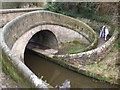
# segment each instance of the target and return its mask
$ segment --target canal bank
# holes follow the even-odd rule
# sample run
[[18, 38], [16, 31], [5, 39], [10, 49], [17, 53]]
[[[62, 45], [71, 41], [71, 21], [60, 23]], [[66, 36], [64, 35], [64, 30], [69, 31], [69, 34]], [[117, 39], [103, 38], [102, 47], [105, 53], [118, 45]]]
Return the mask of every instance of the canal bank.
[[[111, 44], [110, 49], [107, 48], [109, 53], [105, 54], [107, 55], [98, 62], [91, 64], [80, 64], [78, 63], [73, 59], [72, 65], [71, 62], [69, 62], [69, 58], [66, 58], [66, 60], [63, 59], [58, 57], [59, 56], [53, 55], [52, 56], [48, 54], [49, 55], [45, 54], [44, 55], [40, 53], [42, 52], [37, 48], [31, 48], [27, 47], [30, 49], [34, 51], [40, 55], [41, 57], [46, 58], [46, 59], [56, 63], [71, 70], [72, 70], [85, 75], [93, 78], [98, 79], [98, 80], [107, 82], [111, 84], [115, 84], [120, 85], [119, 72], [119, 66], [117, 65], [116, 64], [118, 56], [118, 52], [119, 53], [117, 48], [114, 47], [114, 46], [116, 42], [117, 37], [116, 30], [113, 35], [109, 40], [108, 38], [108, 41], [103, 43], [98, 42], [99, 44], [97, 48], [98, 52], [99, 50], [100, 49], [105, 45], [110, 45], [110, 43], [112, 43]], [[114, 40], [113, 41], [112, 40], [113, 37]], [[99, 41], [101, 41], [100, 39]], [[112, 41], [112, 42], [111, 42], [109, 41]], [[104, 44], [102, 45], [100, 44]], [[101, 51], [100, 53], [102, 53]], [[28, 45], [29, 47], [29, 44]]]
[[[55, 63], [52, 60], [52, 62], [44, 57], [41, 57], [41, 55], [35, 52], [28, 49], [26, 49], [25, 54], [25, 64], [40, 78], [41, 78], [46, 81], [51, 85], [54, 87], [62, 85], [66, 80], [70, 81], [70, 84], [71, 88], [118, 88], [118, 86], [116, 85], [109, 84], [105, 82], [96, 80], [96, 79], [91, 78], [76, 72], [77, 71], [73, 71], [66, 68], [68, 67], [65, 68], [65, 65], [63, 68], [63, 64], [61, 65], [59, 65]], [[30, 56], [32, 57], [29, 57]]]

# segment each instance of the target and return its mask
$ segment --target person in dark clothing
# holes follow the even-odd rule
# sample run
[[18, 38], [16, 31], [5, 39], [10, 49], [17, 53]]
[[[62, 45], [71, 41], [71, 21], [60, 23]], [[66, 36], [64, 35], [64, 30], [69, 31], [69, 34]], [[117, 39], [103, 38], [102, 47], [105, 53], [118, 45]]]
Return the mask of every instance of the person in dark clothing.
[[101, 28], [100, 26], [100, 31], [99, 38], [104, 38], [105, 34], [105, 26], [104, 24]]
[[109, 34], [109, 30], [108, 29], [104, 24], [101, 28], [100, 26], [100, 31], [99, 38], [105, 38], [103, 39], [107, 40], [107, 35]]

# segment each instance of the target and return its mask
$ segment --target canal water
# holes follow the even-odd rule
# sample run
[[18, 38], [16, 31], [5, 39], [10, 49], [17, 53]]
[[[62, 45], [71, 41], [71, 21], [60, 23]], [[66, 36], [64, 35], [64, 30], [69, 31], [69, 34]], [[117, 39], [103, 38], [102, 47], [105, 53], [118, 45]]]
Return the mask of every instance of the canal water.
[[56, 86], [62, 85], [66, 80], [69, 80], [70, 82], [71, 88], [117, 88], [118, 86], [108, 84], [108, 83], [101, 82], [92, 78], [88, 77], [85, 76], [80, 74], [67, 69], [60, 66], [54, 63], [44, 59], [45, 58], [42, 58], [35, 53], [28, 50], [26, 50], [25, 55], [25, 64], [39, 77], [43, 76], [43, 80], [47, 80], [47, 82], [51, 85], [55, 87]]

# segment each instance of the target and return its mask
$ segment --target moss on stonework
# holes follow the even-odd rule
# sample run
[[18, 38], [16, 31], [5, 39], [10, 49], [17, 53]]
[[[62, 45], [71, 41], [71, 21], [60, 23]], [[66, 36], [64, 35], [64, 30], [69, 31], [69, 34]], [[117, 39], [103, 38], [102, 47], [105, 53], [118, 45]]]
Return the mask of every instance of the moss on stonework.
[[[113, 58], [117, 57], [113, 55], [113, 51], [112, 54], [109, 53], [98, 62], [95, 64], [91, 64], [87, 66], [87, 70], [85, 74], [91, 77], [104, 81], [114, 84], [116, 84], [120, 85], [118, 82], [120, 81], [116, 79], [118, 78], [114, 76], [117, 76], [118, 73], [115, 74], [115, 72], [109, 71], [111, 68], [116, 68], [110, 65], [112, 64], [113, 65], [116, 63], [114, 62], [113, 61], [114, 59]], [[115, 48], [111, 47], [111, 50], [112, 48], [115, 53], [116, 53], [116, 52]], [[108, 74], [108, 72], [112, 75], [106, 75], [107, 72]], [[109, 61], [112, 60], [111, 61], [113, 62], [110, 62]], [[107, 61], [105, 60], [110, 60], [108, 61]], [[105, 62], [109, 62], [107, 63]], [[114, 56], [111, 56], [112, 55]]]
[[[63, 62], [63, 64], [61, 66], [68, 68], [79, 73], [81, 73], [89, 77], [90, 77], [103, 81], [108, 82], [112, 84], [116, 84], [120, 85], [120, 80], [116, 80], [113, 78], [109, 77], [105, 77], [102, 75], [98, 74], [97, 75], [95, 70], [95, 72], [91, 72], [85, 69], [85, 70], [82, 69], [77, 67], [77, 66], [71, 64], [67, 62]], [[91, 64], [90, 66], [91, 68], [94, 67], [94, 64]], [[59, 62], [59, 64], [60, 64], [60, 63]]]
[[52, 58], [56, 59], [60, 58], [58, 56], [53, 56]]
[[19, 76], [18, 78], [17, 74], [15, 74], [15, 73], [11, 68], [13, 67], [11, 67], [4, 62], [6, 61], [2, 61], [2, 63], [3, 67], [2, 67], [4, 72], [9, 75], [12, 76], [13, 79], [15, 80], [19, 80]]
[[18, 40], [18, 37], [16, 36], [14, 36], [14, 41]]
[[99, 80], [111, 83], [114, 84], [112, 83], [120, 85], [117, 81], [118, 80], [114, 80], [114, 78], [106, 77], [102, 76], [104, 75], [97, 74], [93, 72], [87, 71], [84, 72], [85, 75]]
[[25, 82], [27, 81], [23, 81], [18, 74], [14, 71], [10, 65], [8, 65], [2, 58], [2, 63], [3, 67], [2, 68], [3, 70], [6, 74], [11, 76], [13, 80], [15, 80], [19, 85], [20, 86], [27, 88], [31, 87]]
[[120, 85], [120, 78], [117, 82], [118, 85]]
[[59, 47], [59, 52], [65, 54], [70, 54], [82, 52], [85, 50], [88, 45], [89, 44], [82, 43], [79, 41], [72, 41], [70, 42], [64, 43], [60, 43], [59, 45], [60, 49]]

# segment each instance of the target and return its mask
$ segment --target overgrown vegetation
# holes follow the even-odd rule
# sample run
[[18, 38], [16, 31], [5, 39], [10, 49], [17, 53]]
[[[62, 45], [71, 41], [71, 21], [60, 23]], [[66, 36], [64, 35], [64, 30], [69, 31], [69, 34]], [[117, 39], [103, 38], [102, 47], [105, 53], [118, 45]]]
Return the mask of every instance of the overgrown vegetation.
[[117, 41], [115, 45], [114, 46], [115, 48], [120, 49], [120, 41]]
[[70, 54], [82, 52], [85, 48], [86, 50], [86, 48], [88, 45], [80, 42], [78, 41], [70, 41], [72, 42], [62, 43], [58, 46], [61, 47], [59, 49], [59, 53], [66, 54]]
[[101, 22], [107, 23], [111, 21], [111, 15], [113, 15], [115, 13], [117, 5], [117, 3], [104, 3], [96, 2], [98, 3], [94, 2], [71, 2], [73, 3], [67, 2], [52, 2], [51, 4], [51, 2], [47, 4], [44, 8], [47, 10], [59, 13], [63, 13], [62, 14], [70, 16], [75, 18], [79, 17], [86, 18], [93, 20], [95, 20]]

